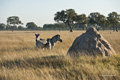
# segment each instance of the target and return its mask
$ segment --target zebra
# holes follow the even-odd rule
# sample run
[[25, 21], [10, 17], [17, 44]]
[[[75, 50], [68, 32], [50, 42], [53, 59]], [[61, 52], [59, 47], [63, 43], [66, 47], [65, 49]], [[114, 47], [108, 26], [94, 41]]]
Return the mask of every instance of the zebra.
[[39, 35], [41, 34], [35, 34], [36, 38], [36, 47], [39, 48], [45, 48], [50, 49], [54, 47], [56, 42], [58, 41], [62, 42], [62, 39], [61, 39], [59, 34], [56, 35], [51, 38], [43, 39], [39, 38]]

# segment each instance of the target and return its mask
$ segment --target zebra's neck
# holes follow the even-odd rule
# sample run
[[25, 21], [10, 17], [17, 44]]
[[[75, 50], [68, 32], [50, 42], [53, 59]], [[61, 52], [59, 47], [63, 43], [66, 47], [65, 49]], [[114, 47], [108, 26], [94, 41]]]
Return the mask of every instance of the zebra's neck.
[[51, 43], [52, 48], [53, 47], [57, 41], [56, 38], [52, 38], [50, 41]]
[[39, 36], [38, 38], [37, 36], [36, 41], [40, 40]]

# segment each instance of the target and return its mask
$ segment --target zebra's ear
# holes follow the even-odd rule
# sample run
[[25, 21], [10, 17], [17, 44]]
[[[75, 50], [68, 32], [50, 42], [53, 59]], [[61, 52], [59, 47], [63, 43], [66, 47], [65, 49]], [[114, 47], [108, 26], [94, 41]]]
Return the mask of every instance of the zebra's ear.
[[39, 33], [38, 35], [40, 35]]
[[58, 33], [56, 36], [60, 37], [60, 35]]
[[35, 35], [36, 37], [36, 34]]
[[59, 37], [60, 37], [59, 33], [58, 36]]

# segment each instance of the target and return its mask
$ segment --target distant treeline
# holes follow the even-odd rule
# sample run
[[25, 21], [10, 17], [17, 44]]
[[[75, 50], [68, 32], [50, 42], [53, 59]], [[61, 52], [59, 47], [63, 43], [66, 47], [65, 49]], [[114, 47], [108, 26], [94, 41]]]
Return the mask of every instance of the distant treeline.
[[[24, 27], [20, 25], [21, 26], [14, 26], [6, 25], [2, 23], [0, 23], [0, 30], [60, 30], [58, 31], [63, 30], [69, 30], [69, 26], [68, 28], [64, 23], [60, 23], [48, 24], [43, 25], [43, 27], [37, 27], [39, 26], [33, 27]], [[81, 24], [81, 26], [79, 23], [79, 27], [76, 23], [76, 26], [75, 24], [73, 30], [86, 30], [87, 28], [85, 26]], [[107, 26], [103, 28], [99, 26], [97, 27], [93, 26], [96, 28], [99, 28], [99, 30], [113, 30], [113, 27], [111, 26]], [[120, 30], [120, 24], [118, 27], [118, 30]], [[90, 26], [89, 25], [89, 27], [90, 27]]]
[[[53, 24], [45, 24], [42, 29], [43, 30], [69, 30], [69, 27], [67, 26], [63, 23], [57, 23]], [[90, 26], [86, 27], [82, 24], [78, 24], [80, 25], [77, 24], [75, 26], [74, 24], [73, 30], [85, 30], [90, 27], [94, 27], [99, 30], [113, 30], [113, 27], [111, 26], [104, 26], [104, 28], [100, 26], [92, 25], [88, 25]], [[118, 30], [120, 30], [120, 24], [118, 27]]]
[[116, 13], [118, 12], [113, 12], [109, 13], [107, 17], [102, 14], [98, 12], [94, 12], [90, 13], [87, 17], [85, 14], [77, 14], [74, 9], [66, 9], [68, 10], [64, 10], [56, 12], [54, 17], [54, 21], [58, 22], [57, 23], [51, 24], [44, 24], [42, 27], [38, 27], [34, 22], [29, 22], [25, 24], [27, 25], [23, 27], [22, 25], [23, 25], [22, 21], [20, 20], [18, 16], [12, 16], [8, 17], [6, 21], [7, 23], [8, 24], [0, 23], [0, 30], [13, 30], [11, 31], [16, 30], [70, 30], [71, 33], [74, 29], [77, 30], [85, 30], [89, 27], [94, 27], [98, 30], [102, 29], [103, 30], [113, 29], [113, 31], [118, 31], [120, 28], [120, 14]]

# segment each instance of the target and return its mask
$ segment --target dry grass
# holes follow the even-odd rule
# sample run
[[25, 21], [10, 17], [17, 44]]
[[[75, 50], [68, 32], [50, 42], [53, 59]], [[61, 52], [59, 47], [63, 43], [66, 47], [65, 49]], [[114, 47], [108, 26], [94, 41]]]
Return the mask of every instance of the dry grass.
[[[22, 31], [13, 31], [15, 32], [7, 31], [0, 31], [0, 80], [119, 80], [120, 78], [120, 36], [120, 32], [104, 31], [106, 32], [100, 31], [100, 33], [108, 40], [115, 50], [117, 54], [116, 56], [108, 57], [97, 57], [87, 56], [83, 56], [79, 58], [72, 59], [65, 57], [64, 57], [75, 38], [85, 32], [83, 31], [75, 31], [72, 33], [71, 33], [67, 31]], [[62, 39], [63, 39], [63, 43], [57, 42], [56, 47], [51, 50], [42, 50], [36, 49], [35, 42], [35, 33], [39, 33], [41, 34], [41, 38], [49, 38], [57, 34], [60, 34]]]

